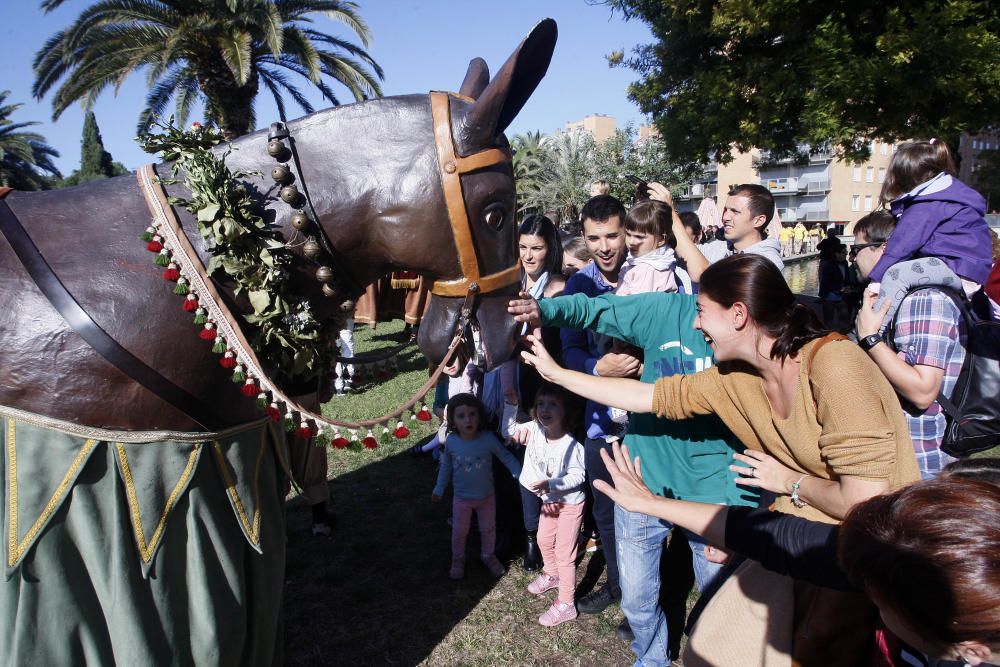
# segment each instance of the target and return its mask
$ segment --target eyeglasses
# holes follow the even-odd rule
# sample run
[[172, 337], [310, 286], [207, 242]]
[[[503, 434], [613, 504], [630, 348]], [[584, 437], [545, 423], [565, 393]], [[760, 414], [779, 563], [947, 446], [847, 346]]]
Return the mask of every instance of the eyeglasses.
[[850, 248], [855, 254], [866, 248], [873, 247], [878, 247], [884, 245], [884, 241], [880, 242], [856, 243]]

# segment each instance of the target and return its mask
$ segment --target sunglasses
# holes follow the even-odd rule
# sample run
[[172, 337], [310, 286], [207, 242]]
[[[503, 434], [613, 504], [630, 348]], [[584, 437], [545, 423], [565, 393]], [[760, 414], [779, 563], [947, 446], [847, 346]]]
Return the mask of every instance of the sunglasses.
[[878, 247], [884, 245], [885, 241], [881, 242], [855, 243], [851, 248], [851, 252], [857, 253], [866, 248], [873, 247]]

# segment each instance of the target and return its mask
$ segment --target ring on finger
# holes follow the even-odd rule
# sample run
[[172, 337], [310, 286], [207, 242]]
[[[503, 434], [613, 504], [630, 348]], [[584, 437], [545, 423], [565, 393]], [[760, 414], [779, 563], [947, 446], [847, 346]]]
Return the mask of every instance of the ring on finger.
[[751, 473], [749, 474], [753, 477], [756, 477], [756, 468], [751, 468]]

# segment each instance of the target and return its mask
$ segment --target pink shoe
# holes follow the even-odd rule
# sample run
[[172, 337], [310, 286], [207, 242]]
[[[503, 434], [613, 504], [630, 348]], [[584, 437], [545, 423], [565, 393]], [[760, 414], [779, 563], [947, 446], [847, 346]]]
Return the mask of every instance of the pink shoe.
[[542, 626], [553, 627], [567, 621], [577, 618], [578, 614], [574, 604], [572, 603], [564, 603], [557, 600], [546, 612], [539, 617], [539, 622]]
[[557, 588], [559, 584], [559, 579], [558, 575], [549, 575], [543, 571], [540, 575], [527, 586], [527, 591], [535, 595], [540, 595], [550, 590]]

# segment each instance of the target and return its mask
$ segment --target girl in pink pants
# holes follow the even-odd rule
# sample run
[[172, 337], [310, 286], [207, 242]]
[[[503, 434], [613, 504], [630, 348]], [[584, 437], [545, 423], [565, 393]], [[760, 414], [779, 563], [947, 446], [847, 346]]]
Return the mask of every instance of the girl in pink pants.
[[517, 424], [514, 419], [516, 404], [512, 406], [513, 392], [507, 394], [503, 427], [503, 434], [526, 444], [525, 458], [519, 480], [524, 487], [540, 496], [543, 502], [537, 536], [544, 563], [542, 572], [528, 587], [529, 592], [540, 595], [551, 589], [558, 589], [558, 597], [551, 607], [538, 619], [542, 626], [554, 626], [577, 617], [575, 602], [577, 544], [583, 516], [585, 472], [583, 447], [568, 431], [568, 425], [573, 423], [568, 408], [576, 403], [563, 388], [545, 382], [537, 391], [531, 422]]

